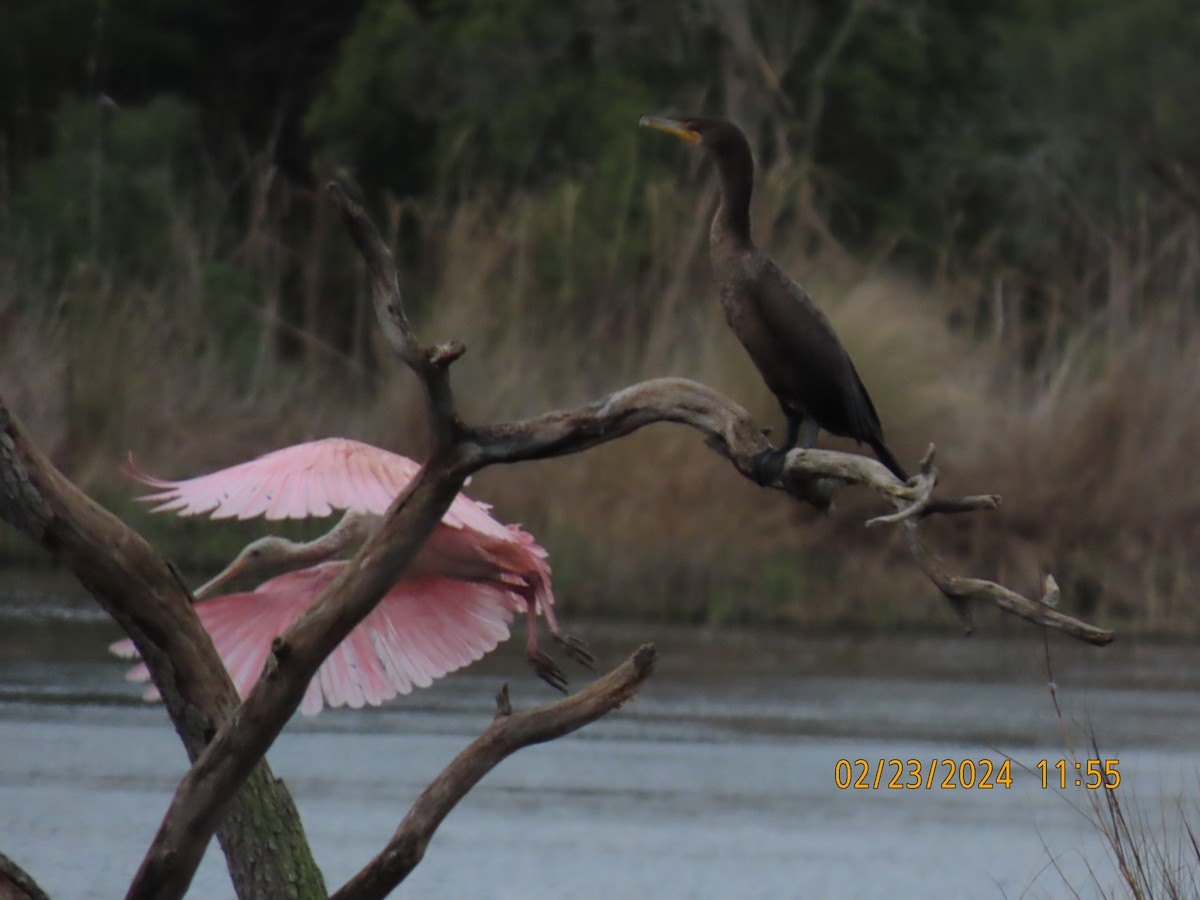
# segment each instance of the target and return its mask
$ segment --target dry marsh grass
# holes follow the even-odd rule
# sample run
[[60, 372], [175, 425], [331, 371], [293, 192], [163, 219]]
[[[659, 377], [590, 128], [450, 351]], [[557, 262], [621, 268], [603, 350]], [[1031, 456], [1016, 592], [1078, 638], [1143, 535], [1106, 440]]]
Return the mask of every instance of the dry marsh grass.
[[1159, 632], [1196, 628], [1195, 586], [1200, 564], [1195, 549], [1200, 541], [1200, 476], [1194, 462], [1200, 435], [1200, 335], [1194, 325], [1177, 328], [1147, 323], [1113, 351], [1081, 343], [1045, 376], [1002, 389], [992, 425], [1004, 440], [977, 442], [970, 474], [977, 479], [987, 478], [1007, 500], [995, 523], [1000, 535], [1014, 537], [1035, 548], [1041, 568], [1051, 567], [1083, 610]]
[[[1005, 504], [997, 514], [954, 518], [934, 526], [946, 554], [969, 570], [1033, 591], [1047, 569], [1063, 582], [1070, 611], [1148, 630], [1197, 631], [1195, 546], [1200, 535], [1200, 476], [1191, 460], [1200, 441], [1200, 332], [1192, 320], [1134, 325], [1119, 345], [1082, 332], [1063, 352], [1022, 369], [1007, 341], [963, 334], [946, 324], [968, 301], [945, 284], [935, 288], [898, 275], [879, 262], [854, 260], [765, 194], [756, 211], [760, 238], [828, 312], [871, 390], [893, 448], [911, 467], [934, 442], [948, 491], [1002, 493]], [[196, 242], [179, 278], [146, 285], [111, 285], [99, 274], [77, 279], [57, 298], [9, 272], [0, 285], [0, 393], [79, 483], [129, 513], [128, 488], [114, 473], [129, 449], [151, 470], [173, 477], [208, 470], [296, 441], [341, 433], [421, 456], [425, 432], [415, 382], [376, 345], [378, 363], [372, 370], [355, 351], [251, 367], [229, 349], [256, 343], [269, 291], [218, 320], [194, 270], [211, 262], [213, 242]], [[470, 350], [454, 369], [463, 414], [471, 421], [495, 421], [585, 401], [635, 380], [667, 374], [697, 378], [729, 394], [779, 435], [783, 417], [719, 314], [704, 249], [712, 192], [650, 183], [636, 218], [619, 208], [607, 219], [585, 221], [586, 187], [463, 206], [428, 227], [420, 288], [410, 294], [423, 336], [463, 338]], [[908, 624], [957, 628], [951, 613], [911, 566], [896, 535], [861, 525], [878, 508], [871, 495], [848, 490], [830, 515], [818, 515], [740, 479], [685, 429], [664, 425], [580, 456], [481, 473], [469, 488], [507, 520], [524, 522], [548, 548], [568, 608], [587, 613], [710, 622], [767, 621], [818, 626]], [[364, 307], [361, 282], [343, 274], [340, 308], [357, 315]], [[334, 227], [320, 251], [349, 272], [353, 263]], [[186, 541], [193, 563], [205, 563], [202, 529], [190, 529]], [[218, 539], [210, 565], [229, 549]], [[394, 224], [405, 211], [396, 205], [386, 217]], [[170, 541], [170, 525], [153, 526]]]

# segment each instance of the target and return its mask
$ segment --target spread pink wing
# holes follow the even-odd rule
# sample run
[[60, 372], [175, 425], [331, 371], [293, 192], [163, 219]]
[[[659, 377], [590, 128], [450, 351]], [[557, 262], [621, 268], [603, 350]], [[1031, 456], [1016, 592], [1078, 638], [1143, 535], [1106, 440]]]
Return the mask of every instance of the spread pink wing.
[[[178, 481], [161, 479], [142, 472], [130, 457], [125, 474], [157, 491], [138, 499], [156, 504], [154, 512], [171, 511], [185, 516], [210, 514], [213, 519], [265, 517], [269, 519], [324, 517], [338, 509], [382, 514], [419, 471], [420, 465], [409, 458], [353, 440], [328, 438], [291, 446], [209, 474]], [[444, 516], [443, 523], [455, 529], [470, 529], [504, 540], [507, 528], [488, 513], [489, 507], [460, 494]]]
[[352, 440], [329, 438], [288, 447], [213, 473], [179, 481], [162, 480], [139, 471], [131, 458], [125, 473], [158, 491], [139, 499], [158, 504], [153, 511], [170, 511], [187, 516], [208, 513], [213, 518], [249, 518], [264, 516], [269, 519], [301, 518], [330, 515], [335, 509], [382, 513], [418, 472], [419, 465], [407, 457]]
[[[322, 664], [307, 691], [300, 710], [310, 716], [320, 711], [323, 701], [331, 706], [377, 705], [400, 694], [405, 694], [480, 658], [508, 637], [513, 612], [521, 607], [520, 598], [504, 588], [490, 584], [458, 582], [432, 573], [403, 578]], [[260, 675], [274, 638], [294, 622], [346, 565], [344, 561], [333, 561], [273, 578], [250, 593], [230, 594], [196, 604], [196, 609], [243, 698]], [[119, 656], [134, 655], [132, 641], [117, 641], [110, 649]], [[127, 673], [128, 680], [145, 681], [149, 675], [143, 663]], [[152, 688], [147, 693], [149, 700], [157, 697]]]

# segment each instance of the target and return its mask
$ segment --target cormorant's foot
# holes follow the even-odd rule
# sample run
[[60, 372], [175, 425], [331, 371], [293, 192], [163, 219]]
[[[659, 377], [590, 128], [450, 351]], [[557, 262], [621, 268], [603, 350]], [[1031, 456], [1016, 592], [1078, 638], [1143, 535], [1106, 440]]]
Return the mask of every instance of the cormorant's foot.
[[552, 658], [540, 650], [536, 650], [528, 653], [528, 660], [535, 673], [544, 681], [553, 688], [565, 694], [567, 693], [568, 680], [562, 670]]
[[568, 656], [583, 666], [593, 671], [595, 670], [596, 659], [584, 642], [570, 635], [557, 633], [552, 635], [553, 639], [560, 645]]
[[752, 464], [752, 475], [757, 484], [761, 486], [768, 486], [777, 482], [782, 474], [788, 450], [780, 448], [772, 448], [761, 452], [754, 457]]

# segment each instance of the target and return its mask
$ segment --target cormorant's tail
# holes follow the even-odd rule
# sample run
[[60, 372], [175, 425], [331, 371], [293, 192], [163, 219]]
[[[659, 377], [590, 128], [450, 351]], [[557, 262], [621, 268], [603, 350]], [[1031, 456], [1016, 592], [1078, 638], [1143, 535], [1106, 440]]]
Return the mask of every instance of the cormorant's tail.
[[880, 461], [895, 475], [903, 482], [907, 482], [909, 477], [902, 466], [883, 441], [884, 440], [880, 439], [869, 443]]

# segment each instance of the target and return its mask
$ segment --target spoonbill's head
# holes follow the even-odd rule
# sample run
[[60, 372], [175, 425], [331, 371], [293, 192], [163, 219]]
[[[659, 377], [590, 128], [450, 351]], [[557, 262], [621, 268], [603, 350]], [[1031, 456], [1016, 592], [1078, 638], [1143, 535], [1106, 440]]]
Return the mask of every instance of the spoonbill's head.
[[221, 587], [243, 576], [255, 576], [261, 581], [295, 567], [296, 544], [285, 538], [274, 536], [267, 536], [258, 539], [247, 545], [224, 570], [193, 592], [194, 597], [198, 600], [213, 594]]

